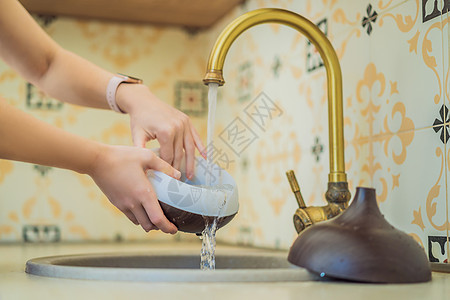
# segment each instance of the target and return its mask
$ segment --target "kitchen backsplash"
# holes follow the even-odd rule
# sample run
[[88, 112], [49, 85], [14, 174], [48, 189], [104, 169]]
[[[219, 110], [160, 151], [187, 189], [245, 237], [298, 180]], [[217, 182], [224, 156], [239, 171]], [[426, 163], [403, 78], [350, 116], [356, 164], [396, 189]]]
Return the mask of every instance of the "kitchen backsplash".
[[[207, 32], [189, 33], [183, 30], [58, 18], [37, 18], [46, 31], [62, 46], [110, 70], [137, 75], [162, 99], [191, 115], [198, 130], [206, 137], [207, 90], [201, 83], [209, 51], [222, 28], [240, 14], [262, 7], [278, 7], [294, 11], [312, 20], [330, 39], [340, 59], [343, 76], [346, 169], [352, 194], [357, 186], [375, 187], [381, 210], [390, 223], [414, 237], [424, 248], [430, 260], [443, 262], [448, 259], [448, 174], [450, 166], [450, 150], [447, 150], [449, 117], [449, 0], [388, 0], [258, 1], [245, 1]], [[329, 169], [326, 76], [323, 64], [313, 45], [295, 31], [281, 25], [267, 24], [257, 26], [242, 34], [232, 46], [225, 62], [224, 76], [227, 83], [220, 88], [215, 143], [216, 161], [233, 174], [239, 185], [240, 212], [232, 222], [217, 233], [218, 240], [236, 244], [287, 249], [297, 236], [291, 220], [297, 204], [285, 176], [285, 170], [294, 169], [307, 205], [323, 205]], [[129, 240], [169, 238], [161, 233], [146, 234], [127, 220], [101, 193], [90, 178], [64, 170], [0, 160], [0, 241], [73, 240]], [[43, 120], [72, 132], [104, 142], [118, 144], [131, 144], [127, 117], [107, 111], [91, 110], [57, 102], [22, 80], [4, 64], [0, 64], [0, 94], [11, 103]], [[176, 238], [188, 237], [180, 233]]]

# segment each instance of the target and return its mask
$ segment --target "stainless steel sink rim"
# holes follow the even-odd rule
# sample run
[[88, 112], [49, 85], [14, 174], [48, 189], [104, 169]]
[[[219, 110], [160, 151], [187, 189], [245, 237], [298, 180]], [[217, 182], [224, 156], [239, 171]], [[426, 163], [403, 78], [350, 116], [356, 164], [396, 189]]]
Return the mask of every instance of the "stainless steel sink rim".
[[90, 260], [129, 259], [138, 257], [156, 260], [161, 257], [182, 260], [186, 258], [200, 261], [199, 255], [171, 254], [114, 253], [106, 254], [87, 254], [54, 256], [31, 259], [26, 264], [26, 273], [34, 275], [60, 278], [94, 280], [117, 281], [175, 282], [268, 282], [291, 281], [308, 281], [313, 280], [314, 276], [304, 269], [291, 265], [284, 256], [276, 255], [218, 255], [217, 260], [232, 259], [237, 267], [241, 262], [244, 266], [246, 262], [252, 261], [272, 264], [253, 268], [218, 269], [211, 271], [203, 271], [194, 267], [181, 268], [140, 268], [85, 266], [76, 265]]

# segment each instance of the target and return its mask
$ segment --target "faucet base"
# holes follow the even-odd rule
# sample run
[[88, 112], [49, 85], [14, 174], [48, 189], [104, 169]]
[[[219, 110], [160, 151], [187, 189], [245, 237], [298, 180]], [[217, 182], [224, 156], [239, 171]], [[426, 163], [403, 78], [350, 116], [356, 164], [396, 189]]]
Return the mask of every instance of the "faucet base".
[[328, 189], [325, 195], [328, 205], [322, 206], [301, 207], [297, 209], [293, 217], [294, 226], [298, 234], [299, 233], [308, 227], [316, 223], [330, 219], [338, 215], [348, 207], [348, 202], [351, 196], [349, 191], [347, 182], [328, 182]]
[[345, 182], [329, 182], [328, 185], [328, 189], [325, 195], [325, 197], [328, 203], [345, 203], [347, 207], [347, 205], [351, 197], [351, 193], [350, 193], [348, 188], [348, 184], [345, 180]]
[[316, 223], [328, 220], [338, 215], [346, 209], [348, 203], [342, 203], [338, 204], [332, 203], [327, 204], [329, 205], [321, 206], [314, 206], [303, 208], [297, 209], [293, 217], [294, 226], [298, 234], [303, 231], [303, 230]]

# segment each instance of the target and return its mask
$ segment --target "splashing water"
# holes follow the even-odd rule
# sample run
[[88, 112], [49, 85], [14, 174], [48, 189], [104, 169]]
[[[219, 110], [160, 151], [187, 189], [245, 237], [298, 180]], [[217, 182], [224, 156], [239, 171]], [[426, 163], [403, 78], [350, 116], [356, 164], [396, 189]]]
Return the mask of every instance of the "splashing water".
[[216, 240], [215, 236], [217, 228], [218, 219], [216, 216], [210, 224], [209, 219], [205, 217], [205, 228], [202, 233], [202, 237], [201, 260], [200, 266], [201, 270], [215, 270], [215, 254]]
[[[204, 217], [205, 223], [205, 228], [202, 233], [202, 237], [201, 262], [200, 266], [201, 270], [215, 270], [215, 258], [216, 236], [216, 232], [218, 228], [219, 217], [214, 217], [211, 223], [211, 218]], [[207, 186], [201, 186], [204, 188], [211, 190], [231, 190], [234, 188], [228, 184], [223, 185]], [[220, 205], [218, 209], [218, 216], [220, 216], [221, 211], [226, 204], [226, 195], [224, 199]]]

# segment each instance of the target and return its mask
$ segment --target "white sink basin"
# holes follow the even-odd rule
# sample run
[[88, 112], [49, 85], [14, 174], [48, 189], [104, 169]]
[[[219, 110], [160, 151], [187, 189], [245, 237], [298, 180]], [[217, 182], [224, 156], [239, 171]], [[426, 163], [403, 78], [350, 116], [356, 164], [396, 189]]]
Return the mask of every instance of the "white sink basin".
[[112, 254], [91, 254], [56, 256], [37, 258], [29, 260], [26, 265], [26, 272], [34, 275], [63, 278], [94, 280], [139, 281], [162, 282], [266, 282], [289, 281], [304, 281], [313, 280], [314, 276], [304, 269], [290, 264], [284, 255], [271, 254], [267, 255], [216, 255], [216, 270], [200, 271], [200, 255], [123, 253], [114, 253]]

